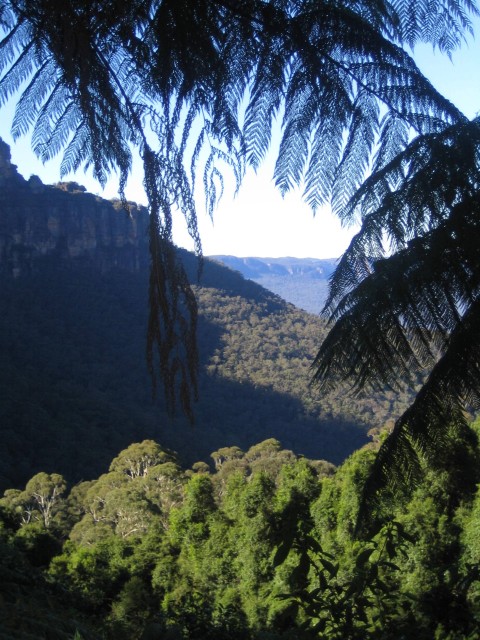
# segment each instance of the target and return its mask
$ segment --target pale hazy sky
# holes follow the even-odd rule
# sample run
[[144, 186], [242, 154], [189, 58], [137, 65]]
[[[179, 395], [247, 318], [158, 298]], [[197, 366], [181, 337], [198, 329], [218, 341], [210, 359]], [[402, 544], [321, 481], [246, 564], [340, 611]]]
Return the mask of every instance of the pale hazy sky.
[[[276, 257], [290, 256], [320, 258], [338, 257], [347, 247], [354, 230], [342, 228], [338, 220], [331, 215], [328, 208], [318, 211], [315, 217], [307, 206], [303, 203], [299, 192], [290, 193], [283, 200], [272, 183], [273, 161], [270, 156], [256, 175], [252, 171], [248, 172], [237, 196], [227, 191], [215, 212], [213, 224], [205, 212], [202, 201], [198, 203], [200, 231], [205, 255], [223, 254], [241, 256]], [[434, 54], [426, 47], [417, 48], [414, 56], [421, 69], [439, 91], [471, 118], [480, 113], [480, 20], [475, 21], [477, 40], [470, 38], [467, 44], [454, 54], [452, 62], [445, 56]], [[11, 146], [12, 160], [18, 167], [19, 172], [27, 178], [32, 174], [38, 175], [45, 184], [59, 181], [59, 162], [53, 160], [45, 165], [38, 161], [30, 150], [30, 143], [28, 137], [14, 143], [9, 132], [11, 124], [12, 110], [9, 105], [1, 111], [0, 136]], [[107, 198], [116, 196], [116, 182], [112, 179], [104, 191], [90, 176], [80, 171], [77, 175], [64, 178], [76, 181], [86, 186], [88, 190]], [[127, 197], [138, 202], [145, 203], [140, 170], [134, 171], [127, 187]], [[174, 238], [178, 244], [191, 250], [192, 244], [186, 233], [178, 227]]]

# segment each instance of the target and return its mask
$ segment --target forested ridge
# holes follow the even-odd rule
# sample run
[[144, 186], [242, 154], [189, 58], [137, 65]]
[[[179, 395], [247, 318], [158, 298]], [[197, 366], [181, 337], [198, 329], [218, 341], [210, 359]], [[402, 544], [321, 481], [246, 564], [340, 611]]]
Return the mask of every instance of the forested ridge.
[[[199, 344], [201, 368], [199, 395], [193, 428], [180, 414], [172, 420], [163, 409], [162, 395], [152, 399], [152, 382], [148, 374], [145, 355], [146, 299], [146, 274], [114, 269], [105, 273], [81, 264], [67, 266], [57, 257], [40, 260], [33, 271], [18, 278], [2, 276], [0, 291], [1, 397], [2, 441], [1, 488], [20, 486], [35, 471], [61, 472], [71, 481], [90, 478], [105, 469], [114, 453], [136, 439], [155, 438], [176, 451], [187, 465], [205, 458], [217, 447], [236, 445], [247, 448], [262, 438], [276, 437], [297, 453], [338, 463], [367, 440], [366, 432], [399, 414], [409, 397], [388, 392], [358, 396], [345, 393], [345, 388], [320, 396], [309, 386], [314, 345], [325, 332], [323, 320], [294, 308], [256, 284], [215, 263], [205, 262], [201, 285], [195, 286], [199, 302]], [[198, 265], [195, 257], [184, 252], [183, 258], [189, 265], [194, 279]]]
[[[425, 478], [410, 495], [398, 493], [371, 522], [371, 532], [359, 540], [354, 529], [363, 487], [384, 435], [380, 427], [402, 401], [391, 392], [359, 399], [344, 392], [319, 397], [309, 386], [312, 345], [325, 330], [323, 320], [300, 311], [256, 284], [215, 263], [206, 262], [196, 293], [199, 301], [200, 356], [204, 372], [196, 426], [179, 419], [173, 425], [152, 398], [144, 357], [145, 275], [117, 269], [101, 274], [84, 264], [68, 264], [46, 258], [29, 275], [2, 278], [2, 438], [2, 482], [0, 550], [0, 637], [8, 639], [50, 638], [62, 640], [139, 639], [320, 639], [409, 638], [448, 640], [474, 638], [480, 633], [478, 515], [479, 457], [475, 431], [462, 440], [453, 431], [449, 450], [435, 472], [425, 467]], [[198, 265], [195, 256], [184, 254], [183, 259], [195, 275]], [[372, 442], [342, 460], [362, 444], [375, 420]]]
[[0, 144], [0, 304], [3, 312], [0, 316], [0, 414], [3, 446], [0, 450], [0, 489], [22, 485], [35, 471], [60, 472], [71, 482], [93, 478], [107, 467], [112, 456], [133, 441], [154, 438], [176, 451], [185, 465], [208, 457], [213, 449], [236, 445], [246, 449], [263, 438], [275, 437], [297, 453], [338, 463], [367, 440], [367, 431], [400, 414], [411, 396], [406, 392], [403, 396], [384, 390], [374, 395], [347, 393], [346, 385], [325, 395], [310, 387], [314, 347], [325, 334], [325, 321], [300, 310], [242, 275], [212, 260], [199, 261], [191, 252], [176, 248], [198, 299], [199, 398], [194, 410], [194, 427], [180, 413], [168, 415], [162, 391], [156, 394], [145, 356], [148, 319], [148, 246], [145, 235], [148, 224], [148, 211], [130, 202], [130, 218], [119, 201], [109, 201], [88, 193], [77, 182], [43, 185], [37, 177], [25, 180], [11, 163], [8, 145]]
[[340, 467], [298, 456], [270, 438], [243, 451], [238, 447], [223, 447], [211, 453], [210, 464], [198, 462], [189, 469], [181, 468], [174, 453], [151, 440], [135, 443], [119, 453], [100, 477], [71, 486], [58, 474], [37, 473], [20, 489], [6, 491], [0, 502], [0, 637], [7, 639], [48, 638], [52, 640], [146, 639], [191, 640], [329, 639], [409, 638], [446, 640], [476, 638], [480, 632], [479, 526], [480, 498], [475, 489], [480, 478], [476, 430], [468, 440], [451, 442], [449, 473], [426, 472], [424, 483], [388, 509], [388, 517], [372, 521], [370, 534], [361, 540], [353, 534], [362, 490], [379, 446], [372, 443], [354, 453]]

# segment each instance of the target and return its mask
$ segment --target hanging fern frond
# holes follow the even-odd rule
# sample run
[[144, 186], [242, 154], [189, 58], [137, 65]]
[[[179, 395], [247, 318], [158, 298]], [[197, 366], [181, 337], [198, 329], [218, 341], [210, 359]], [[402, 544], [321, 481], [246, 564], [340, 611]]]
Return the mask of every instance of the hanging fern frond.
[[[467, 200], [456, 206], [448, 221], [425, 236], [414, 241], [405, 249], [386, 259], [373, 261], [370, 273], [355, 284], [360, 274], [351, 269], [346, 284], [353, 290], [343, 297], [331, 315], [331, 321], [336, 322], [322, 345], [314, 365], [317, 369], [316, 378], [320, 380], [353, 379], [360, 388], [368, 384], [376, 387], [385, 385], [392, 386], [409, 379], [421, 367], [432, 366], [437, 354], [445, 349], [447, 338], [461, 321], [462, 311], [469, 306], [480, 290], [480, 276], [476, 265], [480, 264], [480, 253], [475, 242], [468, 241], [468, 237], [476, 237], [479, 230], [476, 218], [480, 210], [474, 201]], [[459, 240], [466, 241], [459, 247]]]
[[59, 79], [40, 110], [32, 132], [32, 148], [38, 156], [44, 162], [58, 155], [66, 146], [76, 125], [80, 121], [81, 115], [75, 103], [69, 99], [69, 92]]
[[60, 168], [61, 178], [71, 173], [75, 173], [81, 166], [88, 162], [89, 158], [89, 151], [88, 144], [89, 132], [87, 126], [81, 121], [64, 152]]
[[394, 248], [405, 246], [407, 242], [440, 224], [449, 214], [452, 205], [475, 192], [477, 188], [477, 159], [480, 140], [479, 119], [470, 122], [465, 121], [438, 134], [417, 137], [406, 149], [385, 166], [379, 169], [369, 177], [350, 200], [342, 214], [348, 221], [362, 220], [362, 228], [352, 241], [351, 248], [346, 252], [347, 259], [368, 244], [373, 257], [383, 255], [383, 241], [374, 242], [380, 227], [384, 228], [391, 238]]
[[[380, 122], [380, 134], [378, 140], [378, 147], [374, 157], [372, 169], [372, 173], [376, 174], [387, 165], [407, 146], [408, 140], [408, 126], [406, 122], [395, 113], [387, 112]], [[391, 172], [388, 178], [390, 187], [395, 190], [402, 176], [401, 169], [395, 173]]]
[[308, 160], [310, 144], [309, 135], [318, 107], [318, 100], [310, 87], [302, 89], [303, 82], [296, 78], [295, 89], [290, 86], [286, 99], [284, 122], [284, 130], [280, 146], [279, 155], [275, 168], [274, 176], [276, 185], [283, 195], [300, 183]]
[[15, 22], [12, 12], [7, 12], [11, 20], [6, 20], [2, 26], [6, 32], [0, 43], [0, 73], [6, 68], [9, 68], [25, 50], [25, 49], [31, 42], [31, 36], [29, 32], [29, 27], [27, 23], [21, 20]]
[[427, 463], [432, 468], [436, 468], [439, 454], [449, 450], [452, 434], [469, 434], [467, 418], [464, 407], [480, 408], [480, 302], [476, 299], [450, 337], [448, 350], [435, 366], [412, 405], [397, 421], [391, 434], [380, 448], [364, 490], [359, 519], [359, 528], [367, 528], [367, 517], [378, 505], [387, 490], [394, 494], [398, 489], [416, 485], [422, 477], [423, 464]]
[[332, 197], [332, 210], [340, 217], [344, 207], [356, 191], [357, 185], [362, 182], [368, 169], [373, 147], [377, 137], [377, 126], [379, 115], [378, 103], [370, 93], [363, 90], [359, 94], [354, 102], [351, 122], [349, 128], [349, 133], [341, 161], [338, 165], [334, 179], [334, 187]]
[[192, 400], [197, 398], [197, 382], [196, 373], [198, 366], [196, 342], [196, 326], [197, 308], [195, 298], [184, 269], [172, 244], [164, 239], [159, 231], [158, 219], [151, 213], [150, 223], [155, 227], [150, 232], [152, 264], [149, 291], [150, 310], [147, 337], [147, 359], [155, 390], [156, 384], [157, 359], [162, 379], [168, 411], [173, 412], [179, 396], [183, 410], [193, 423], [194, 419]]
[[273, 123], [279, 111], [282, 102], [285, 89], [285, 61], [278, 38], [276, 38], [270, 50], [259, 57], [258, 64], [254, 70], [255, 74], [250, 89], [250, 95], [246, 112], [243, 133], [247, 150], [249, 162], [256, 171], [263, 160], [270, 146]]
[[197, 305], [184, 268], [179, 259], [177, 251], [171, 241], [172, 211], [170, 202], [165, 197], [167, 192], [161, 182], [165, 169], [162, 165], [162, 161], [147, 145], [144, 150], [144, 159], [146, 170], [145, 184], [150, 201], [150, 248], [152, 263], [150, 274], [149, 296], [150, 308], [147, 337], [147, 359], [155, 390], [157, 363], [161, 374], [168, 411], [173, 411], [178, 397], [187, 416], [193, 421], [192, 394], [195, 400], [197, 393], [197, 376], [198, 360], [196, 342]]
[[438, 47], [441, 51], [449, 54], [462, 43], [465, 37], [465, 31], [471, 31], [471, 24], [469, 20], [469, 14], [475, 14], [478, 10], [476, 4], [471, 0], [463, 2], [451, 2], [447, 0], [439, 0], [433, 3], [427, 0], [396, 0], [389, 3], [393, 10], [398, 40], [413, 48], [418, 42], [429, 42]]
[[[330, 201], [332, 188], [344, 145], [344, 133], [350, 111], [350, 102], [347, 95], [343, 95], [343, 101], [338, 102], [339, 95], [328, 82], [324, 82], [321, 90], [323, 94], [320, 100], [320, 124], [313, 134], [310, 159], [305, 176], [305, 186], [304, 197], [314, 212], [320, 206]], [[340, 117], [339, 113], [343, 111], [345, 116]]]
[[0, 80], [0, 106], [4, 104], [9, 100], [11, 96], [18, 92], [23, 83], [29, 79], [35, 68], [35, 63], [33, 45], [28, 45], [21, 53], [7, 72]]
[[[465, 412], [468, 406], [479, 406], [480, 377], [478, 333], [480, 318], [480, 163], [480, 122], [478, 118], [470, 122], [462, 122], [437, 133], [417, 138], [400, 154], [367, 179], [346, 208], [351, 218], [358, 209], [363, 224], [342, 258], [332, 279], [326, 307], [332, 327], [315, 360], [315, 381], [326, 388], [339, 379], [352, 381], [354, 388], [373, 387], [409, 382], [418, 372], [431, 370], [429, 378], [406, 413], [399, 418], [393, 432], [382, 447], [364, 498], [366, 507], [373, 504], [381, 488], [393, 489], [405, 479], [416, 479], [424, 459], [431, 463], [446, 444], [448, 430], [465, 428]], [[385, 246], [385, 238], [390, 240], [389, 252]]]
[[51, 60], [43, 63], [38, 69], [23, 92], [17, 103], [15, 114], [12, 124], [12, 137], [17, 138], [26, 134], [36, 122], [39, 116], [40, 109], [45, 100], [45, 97], [52, 91], [52, 86], [56, 83], [55, 70], [55, 66]]

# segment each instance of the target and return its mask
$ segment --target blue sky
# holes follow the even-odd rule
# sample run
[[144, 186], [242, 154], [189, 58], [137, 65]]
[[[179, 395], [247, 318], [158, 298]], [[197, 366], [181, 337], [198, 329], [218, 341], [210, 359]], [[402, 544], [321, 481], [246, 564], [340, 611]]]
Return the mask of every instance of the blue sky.
[[[237, 196], [227, 191], [215, 212], [213, 223], [205, 212], [202, 201], [198, 203], [200, 231], [205, 255], [226, 254], [240, 256], [279, 257], [288, 256], [322, 258], [338, 257], [346, 248], [355, 229], [343, 228], [327, 207], [318, 211], [316, 217], [303, 202], [299, 192], [292, 192], [282, 199], [272, 182], [273, 160], [271, 154], [257, 174], [248, 172]], [[439, 91], [452, 101], [471, 119], [480, 112], [480, 20], [475, 20], [476, 39], [469, 38], [467, 43], [453, 55], [452, 61], [424, 46], [418, 48], [414, 53], [414, 57], [421, 69]], [[2, 112], [0, 135], [11, 147], [13, 161], [25, 178], [36, 173], [46, 184], [59, 181], [59, 162], [52, 161], [43, 166], [31, 152], [28, 136], [14, 144], [9, 132], [13, 110], [10, 103]], [[111, 180], [104, 191], [92, 178], [81, 171], [77, 175], [64, 178], [75, 180], [86, 186], [88, 190], [108, 198], [116, 196], [116, 180]], [[145, 202], [141, 172], [135, 167], [127, 188], [127, 197], [138, 202]], [[192, 244], [181, 223], [175, 227], [175, 242], [191, 250]]]

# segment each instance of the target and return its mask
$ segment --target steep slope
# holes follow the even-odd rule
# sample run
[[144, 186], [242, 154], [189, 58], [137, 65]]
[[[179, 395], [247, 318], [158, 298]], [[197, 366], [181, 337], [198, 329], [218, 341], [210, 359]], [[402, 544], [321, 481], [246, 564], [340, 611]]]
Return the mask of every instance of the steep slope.
[[[91, 478], [105, 471], [111, 457], [134, 441], [152, 438], [177, 451], [185, 465], [204, 458], [219, 447], [237, 445], [244, 449], [271, 436], [299, 454], [338, 463], [365, 441], [368, 427], [379, 425], [396, 412], [393, 396], [349, 400], [343, 389], [334, 396], [320, 398], [309, 387], [310, 365], [324, 331], [322, 321], [293, 307], [263, 288], [215, 262], [206, 259], [201, 279], [196, 286], [200, 309], [199, 342], [201, 356], [200, 399], [196, 408], [196, 424], [192, 428], [181, 415], [169, 419], [162, 410], [162, 396], [154, 399], [145, 361], [147, 310], [148, 256], [145, 210], [132, 206], [132, 221], [118, 205], [87, 194], [75, 183], [50, 188], [33, 179], [26, 182], [7, 161], [0, 168], [0, 226], [2, 242], [0, 253], [0, 425], [2, 444], [0, 451], [0, 488], [19, 486], [38, 471], [59, 472], [72, 481]], [[181, 251], [193, 282], [199, 267], [194, 255]]]
[[241, 280], [242, 294], [230, 288], [197, 287], [201, 311], [199, 330], [201, 357], [200, 399], [196, 409], [196, 425], [192, 427], [178, 414], [172, 421], [162, 412], [162, 397], [152, 400], [151, 383], [146, 371], [145, 344], [147, 301], [146, 272], [132, 273], [117, 269], [103, 275], [92, 268], [64, 268], [46, 261], [34, 273], [16, 278], [1, 278], [0, 303], [4, 311], [0, 318], [0, 419], [3, 446], [0, 458], [3, 487], [18, 485], [40, 470], [61, 472], [72, 480], [88, 478], [105, 470], [112, 455], [134, 441], [150, 437], [178, 451], [185, 463], [207, 458], [210, 452], [222, 446], [237, 445], [244, 449], [268, 437], [277, 437], [286, 447], [315, 458], [325, 458], [337, 463], [365, 441], [365, 430], [350, 408], [332, 405], [331, 401], [323, 407], [308, 388], [309, 350], [321, 328], [318, 321], [260, 290], [247, 291], [251, 284]]

